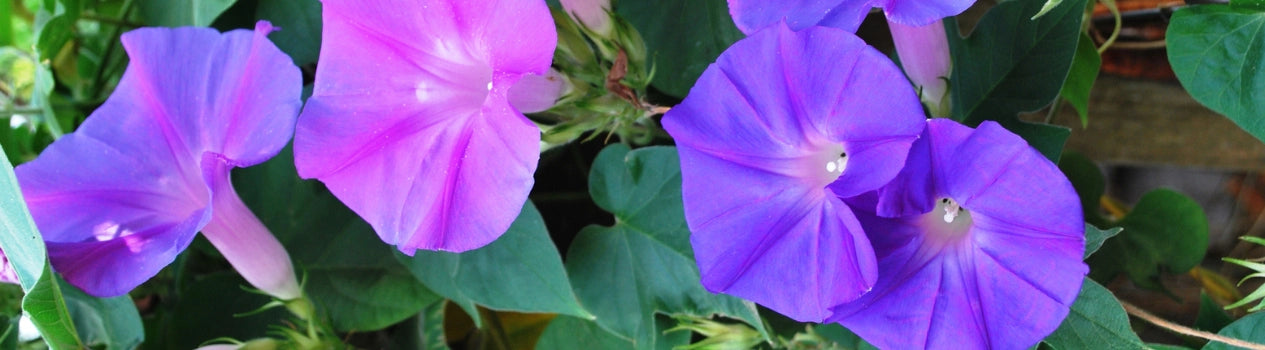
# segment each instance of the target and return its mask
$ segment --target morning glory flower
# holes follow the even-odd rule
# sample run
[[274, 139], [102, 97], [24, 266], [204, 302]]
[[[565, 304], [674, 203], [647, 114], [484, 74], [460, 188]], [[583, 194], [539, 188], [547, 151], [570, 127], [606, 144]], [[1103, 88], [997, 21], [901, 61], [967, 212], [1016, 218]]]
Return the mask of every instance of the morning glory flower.
[[1068, 313], [1089, 268], [1082, 261], [1084, 248], [1083, 223], [1079, 198], [1060, 170], [1022, 139], [990, 120], [974, 130], [947, 119], [933, 119], [911, 150], [906, 167], [892, 183], [882, 189], [850, 200], [856, 207], [877, 209], [856, 211], [877, 255], [879, 278], [873, 290], [853, 302], [837, 307], [831, 321], [839, 322], [875, 346], [885, 349], [927, 348], [1020, 349], [1032, 346], [1055, 330]]
[[870, 289], [877, 278], [876, 262], [869, 242], [844, 198], [875, 190], [897, 175], [910, 147], [925, 125], [925, 118], [913, 89], [890, 60], [849, 32], [820, 26], [795, 33], [785, 25], [774, 25], [735, 43], [707, 68], [683, 102], [670, 110], [663, 119], [663, 125], [676, 141], [681, 161], [684, 209], [704, 287], [751, 300], [800, 321], [820, 321], [829, 316], [831, 307], [853, 300]]
[[122, 295], [161, 271], [201, 232], [253, 286], [285, 301], [301, 296], [287, 252], [239, 199], [228, 177], [231, 168], [255, 165], [272, 157], [289, 141], [300, 106], [301, 76], [297, 67], [265, 37], [273, 27], [262, 20], [253, 31], [239, 30], [222, 34], [210, 28], [142, 28], [124, 34], [120, 39], [131, 60], [114, 93], [74, 132], [55, 141], [36, 159], [16, 168], [17, 178], [32, 215], [47, 244], [51, 264], [68, 282], [95, 296]]
[[923, 26], [946, 17], [957, 15], [971, 6], [976, 0], [790, 0], [782, 1], [752, 0], [728, 0], [730, 12], [739, 30], [749, 34], [766, 26], [772, 25], [784, 20], [792, 29], [799, 30], [816, 25], [833, 27], [855, 32], [872, 7], [879, 7], [883, 9], [889, 21], [909, 26]]
[[484, 246], [504, 233], [525, 203], [539, 157], [540, 129], [507, 101], [508, 92], [525, 74], [545, 75], [550, 66], [557, 38], [550, 12], [543, 0], [456, 1], [452, 0], [396, 1], [354, 1], [328, 0], [323, 3], [323, 40], [313, 93], [299, 119], [295, 139], [296, 166], [301, 177], [320, 179], [339, 199], [373, 226], [381, 239], [409, 255], [418, 249], [464, 251]]

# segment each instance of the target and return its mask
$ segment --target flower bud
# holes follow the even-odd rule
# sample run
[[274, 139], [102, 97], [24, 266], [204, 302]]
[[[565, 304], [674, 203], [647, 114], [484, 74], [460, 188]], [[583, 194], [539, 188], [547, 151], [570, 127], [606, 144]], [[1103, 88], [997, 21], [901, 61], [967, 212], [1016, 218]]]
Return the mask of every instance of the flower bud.
[[601, 37], [610, 37], [613, 28], [611, 17], [610, 0], [560, 0], [561, 5], [568, 14], [584, 27]]
[[947, 38], [942, 21], [936, 21], [924, 26], [908, 26], [889, 20], [888, 23], [896, 49], [905, 73], [918, 91], [922, 101], [927, 107], [933, 117], [947, 117], [950, 112], [950, 104], [948, 96], [948, 78], [951, 73], [951, 61]]

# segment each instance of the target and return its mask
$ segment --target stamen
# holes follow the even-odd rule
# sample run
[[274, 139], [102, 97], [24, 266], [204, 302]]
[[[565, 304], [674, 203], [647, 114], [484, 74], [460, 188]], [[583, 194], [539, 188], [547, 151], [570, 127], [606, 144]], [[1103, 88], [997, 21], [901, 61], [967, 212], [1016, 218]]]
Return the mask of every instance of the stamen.
[[828, 161], [826, 164], [826, 171], [830, 173], [842, 173], [846, 168], [847, 162], [847, 158], [846, 154], [841, 154], [840, 157], [832, 161]]
[[943, 218], [946, 223], [952, 223], [956, 218], [959, 214], [961, 210], [960, 205], [951, 199], [946, 198], [941, 201], [946, 204], [944, 207], [945, 213]]

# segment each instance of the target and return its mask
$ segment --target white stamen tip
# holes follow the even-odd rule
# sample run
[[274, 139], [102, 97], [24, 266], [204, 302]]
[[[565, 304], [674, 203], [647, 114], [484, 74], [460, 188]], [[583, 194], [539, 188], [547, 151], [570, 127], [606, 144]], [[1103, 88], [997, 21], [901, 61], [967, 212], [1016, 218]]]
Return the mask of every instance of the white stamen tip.
[[827, 172], [835, 172], [836, 168], [837, 170], [837, 166], [836, 162], [827, 162], [826, 164], [826, 168]]
[[487, 90], [490, 91], [493, 89], [493, 83], [491, 82], [490, 81], [487, 85]]
[[955, 220], [958, 215], [960, 211], [960, 206], [956, 202], [951, 199], [947, 199], [947, 203], [944, 207], [945, 213], [943, 218], [946, 223], [951, 223]]

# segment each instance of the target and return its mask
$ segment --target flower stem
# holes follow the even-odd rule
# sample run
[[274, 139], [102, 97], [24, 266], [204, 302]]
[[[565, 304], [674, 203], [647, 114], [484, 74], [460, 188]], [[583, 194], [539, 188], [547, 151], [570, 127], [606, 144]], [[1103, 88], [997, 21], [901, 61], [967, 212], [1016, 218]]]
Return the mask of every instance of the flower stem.
[[1223, 343], [1230, 345], [1248, 349], [1261, 350], [1265, 350], [1265, 344], [1261, 344], [1244, 341], [1186, 327], [1163, 319], [1127, 302], [1121, 300], [1120, 303], [1124, 308], [1128, 314], [1142, 319], [1154, 325], [1173, 332], [1180, 334]]

